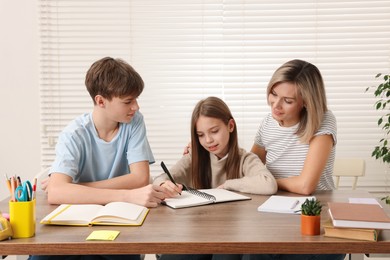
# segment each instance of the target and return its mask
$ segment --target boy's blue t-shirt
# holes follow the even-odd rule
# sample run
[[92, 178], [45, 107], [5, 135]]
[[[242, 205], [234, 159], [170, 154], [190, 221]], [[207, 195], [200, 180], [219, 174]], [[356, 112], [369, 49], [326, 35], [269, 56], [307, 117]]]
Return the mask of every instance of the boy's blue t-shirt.
[[154, 159], [146, 134], [146, 129], [142, 115], [138, 110], [130, 123], [120, 123], [117, 135], [109, 143], [99, 138], [92, 119], [92, 113], [83, 114], [71, 122], [60, 134], [56, 148], [56, 158], [48, 174], [56, 172], [63, 173], [72, 177], [74, 183], [85, 182], [90, 182], [108, 179], [129, 173], [129, 165], [136, 162], [143, 161], [149, 161], [149, 163], [154, 163]]

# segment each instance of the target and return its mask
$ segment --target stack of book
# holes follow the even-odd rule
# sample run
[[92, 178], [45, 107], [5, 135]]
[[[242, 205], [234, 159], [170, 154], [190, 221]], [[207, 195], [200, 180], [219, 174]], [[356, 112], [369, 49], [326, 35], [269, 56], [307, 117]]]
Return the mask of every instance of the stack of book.
[[379, 204], [344, 203], [336, 202], [328, 202], [329, 210], [330, 220], [322, 225], [324, 226], [325, 236], [332, 237], [346, 238], [351, 239], [373, 241], [377, 241], [380, 230], [385, 229], [390, 229], [390, 218]]
[[357, 228], [345, 228], [339, 227], [341, 228], [335, 227], [333, 225], [331, 219], [330, 219], [323, 224], [324, 230], [324, 236], [331, 237], [350, 239], [356, 240], [373, 241], [377, 241], [380, 231], [379, 229]]

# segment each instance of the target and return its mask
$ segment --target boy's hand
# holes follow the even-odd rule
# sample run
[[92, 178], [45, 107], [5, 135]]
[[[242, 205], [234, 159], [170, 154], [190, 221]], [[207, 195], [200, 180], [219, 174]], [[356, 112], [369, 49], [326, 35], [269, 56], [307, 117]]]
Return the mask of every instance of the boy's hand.
[[47, 189], [50, 179], [50, 177], [46, 177], [48, 178], [43, 179], [40, 184], [42, 190], [46, 192], [47, 194]]
[[161, 187], [165, 188], [166, 196], [167, 197], [176, 197], [177, 195], [181, 195], [183, 189], [183, 185], [181, 184], [174, 184], [174, 183], [170, 181], [166, 181], [161, 184], [160, 183], [160, 188]]
[[150, 208], [151, 207], [157, 207], [167, 196], [167, 190], [163, 187], [162, 187], [155, 185], [150, 184], [148, 185], [137, 189], [129, 190], [130, 195], [126, 198], [127, 201]]

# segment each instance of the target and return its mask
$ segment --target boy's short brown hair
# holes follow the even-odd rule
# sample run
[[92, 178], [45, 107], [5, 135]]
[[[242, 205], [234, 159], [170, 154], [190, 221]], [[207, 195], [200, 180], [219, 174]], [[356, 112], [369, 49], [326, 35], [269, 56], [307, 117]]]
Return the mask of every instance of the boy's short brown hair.
[[142, 92], [144, 87], [144, 83], [140, 75], [126, 62], [120, 59], [114, 59], [110, 57], [105, 57], [93, 63], [87, 72], [85, 82], [86, 87], [94, 103], [96, 103], [94, 99], [96, 95], [100, 95], [109, 100], [110, 100], [114, 97], [123, 97], [132, 96], [135, 98], [139, 96]]

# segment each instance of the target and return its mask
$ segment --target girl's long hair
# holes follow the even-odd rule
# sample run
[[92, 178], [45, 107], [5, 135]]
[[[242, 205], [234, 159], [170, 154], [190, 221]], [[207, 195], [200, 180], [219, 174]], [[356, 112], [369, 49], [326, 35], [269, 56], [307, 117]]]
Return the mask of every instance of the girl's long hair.
[[200, 143], [197, 133], [196, 124], [200, 116], [210, 117], [222, 120], [225, 125], [228, 125], [230, 119], [233, 119], [235, 125], [233, 130], [230, 134], [228, 146], [228, 155], [225, 168], [226, 174], [226, 179], [232, 179], [239, 178], [239, 171], [240, 163], [237, 128], [233, 117], [230, 110], [224, 101], [216, 97], [209, 97], [198, 102], [193, 111], [191, 121], [191, 138], [192, 160], [192, 183], [194, 188], [201, 189], [211, 188], [212, 178], [211, 166], [209, 153]]

